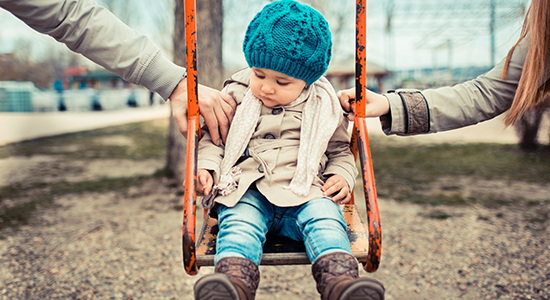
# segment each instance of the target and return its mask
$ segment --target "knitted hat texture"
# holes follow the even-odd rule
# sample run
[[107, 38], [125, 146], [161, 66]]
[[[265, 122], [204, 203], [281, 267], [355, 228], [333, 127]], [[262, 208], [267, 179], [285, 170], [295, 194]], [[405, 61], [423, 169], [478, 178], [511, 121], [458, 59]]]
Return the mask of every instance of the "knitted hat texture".
[[243, 51], [248, 64], [251, 67], [270, 69], [304, 81], [310, 85], [321, 77], [327, 70], [332, 54], [332, 41], [327, 21], [319, 12], [309, 6], [290, 0], [282, 0], [266, 5], [253, 19], [248, 26], [243, 43]]

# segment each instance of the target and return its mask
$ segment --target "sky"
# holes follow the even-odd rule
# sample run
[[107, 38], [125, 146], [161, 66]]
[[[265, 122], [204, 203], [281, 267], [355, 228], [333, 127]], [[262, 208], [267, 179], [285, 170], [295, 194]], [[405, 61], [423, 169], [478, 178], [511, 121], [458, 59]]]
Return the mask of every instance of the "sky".
[[[391, 70], [400, 70], [439, 67], [491, 66], [489, 23], [489, 15], [485, 13], [489, 0], [386, 0], [382, 1], [369, 0], [367, 4], [367, 59]], [[311, 0], [315, 8], [320, 10], [328, 20], [333, 33], [334, 51], [335, 56], [333, 63], [354, 59], [355, 47], [355, 1], [339, 0]], [[241, 62], [245, 61], [240, 48], [247, 23], [267, 1], [252, 1], [247, 12], [240, 8], [227, 10], [228, 19], [241, 21], [235, 24], [225, 24], [231, 29], [225, 31], [224, 41], [226, 45], [224, 49], [225, 57]], [[498, 23], [495, 32], [495, 62], [497, 63], [504, 58], [509, 50], [517, 41], [525, 15], [521, 14], [513, 18], [506, 19], [506, 24]], [[385, 5], [391, 1], [401, 8], [400, 20], [394, 20], [394, 30], [391, 36], [386, 33], [387, 17]], [[342, 11], [347, 16], [341, 36], [335, 41], [334, 28], [335, 18], [331, 15]], [[431, 5], [436, 9], [449, 7], [441, 18], [437, 13], [422, 15], [423, 5]], [[513, 7], [526, 2], [526, 0], [495, 0], [499, 7]], [[435, 50], [430, 46], [443, 42], [444, 36], [453, 36], [453, 48], [445, 47]], [[454, 4], [466, 20], [454, 19]], [[452, 21], [452, 27], [437, 31], [430, 27], [444, 26]], [[424, 40], [428, 32], [439, 32], [430, 36], [429, 41]], [[407, 10], [415, 8], [415, 12], [407, 13]], [[472, 31], [471, 26], [481, 27]], [[325, 3], [337, 3], [332, 6]], [[450, 19], [447, 23], [446, 18]]]
[[35, 40], [40, 43], [44, 43], [50, 38], [46, 38], [44, 35], [38, 34], [22, 22], [17, 19], [7, 11], [0, 8], [0, 53], [4, 53], [12, 51], [14, 46], [14, 43], [17, 39], [22, 38]]
[[[383, 7], [378, 2], [370, 1], [372, 5], [368, 7], [367, 28], [367, 59], [392, 70], [440, 67], [490, 66], [490, 39], [487, 28], [487, 34], [474, 34], [463, 38], [450, 49], [446, 47], [436, 50], [427, 46], [419, 47], [426, 28], [408, 28], [404, 30], [396, 28], [390, 37], [385, 31], [386, 18]], [[224, 0], [225, 17], [224, 22], [224, 61], [231, 69], [246, 65], [241, 49], [242, 40], [248, 23], [259, 10], [268, 2], [264, 1], [249, 0], [248, 5], [243, 5], [242, 0]], [[51, 38], [35, 32], [20, 21], [4, 10], [0, 9], [0, 53], [15, 51], [15, 40], [22, 38], [32, 40], [35, 53], [39, 56], [41, 51], [49, 47], [59, 48], [65, 48]], [[354, 14], [355, 2], [348, 1], [340, 8], [350, 17], [345, 21], [344, 29], [335, 44], [335, 57], [333, 64], [348, 59], [353, 59], [355, 48], [355, 18]], [[519, 17], [506, 25], [497, 27], [495, 38], [496, 46], [495, 58], [497, 62], [504, 58], [510, 48], [517, 40], [524, 17]], [[155, 43], [169, 47], [170, 43], [159, 39], [157, 31], [151, 29], [155, 18], [142, 18], [139, 23], [131, 26], [150, 37]], [[147, 9], [151, 10], [151, 0], [135, 0], [148, 2]], [[332, 31], [333, 19], [327, 16]], [[171, 57], [170, 50], [166, 48], [166, 56]], [[173, 16], [168, 12], [164, 12], [168, 18]], [[521, 2], [525, 0], [505, 0]], [[324, 9], [329, 10], [334, 8], [329, 7]]]

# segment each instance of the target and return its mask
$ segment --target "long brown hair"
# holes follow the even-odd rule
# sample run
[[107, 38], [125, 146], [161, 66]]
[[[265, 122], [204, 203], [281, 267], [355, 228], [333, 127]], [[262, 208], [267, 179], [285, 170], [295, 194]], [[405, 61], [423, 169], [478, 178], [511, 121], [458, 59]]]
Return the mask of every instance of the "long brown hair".
[[527, 13], [520, 37], [518, 41], [508, 53], [502, 75], [503, 80], [507, 75], [510, 60], [513, 52], [520, 42], [529, 35], [528, 50], [522, 73], [512, 105], [505, 119], [506, 126], [513, 124], [529, 109], [535, 107], [543, 101], [544, 97], [549, 91], [547, 84], [541, 82], [546, 70], [550, 44], [550, 4], [548, 0], [532, 0], [530, 7]]

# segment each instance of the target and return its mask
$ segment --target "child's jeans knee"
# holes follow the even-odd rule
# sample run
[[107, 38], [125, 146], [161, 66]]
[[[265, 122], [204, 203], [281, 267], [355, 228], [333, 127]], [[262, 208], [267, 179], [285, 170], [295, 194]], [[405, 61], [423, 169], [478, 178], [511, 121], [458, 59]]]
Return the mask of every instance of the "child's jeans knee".
[[234, 256], [247, 258], [258, 264], [260, 263], [263, 245], [265, 242], [265, 237], [268, 230], [267, 224], [268, 214], [261, 198], [263, 197], [258, 191], [252, 190], [248, 190], [241, 200], [233, 207], [229, 207], [222, 205], [217, 206], [219, 231], [217, 239], [216, 250], [215, 263], [221, 258]]
[[351, 253], [350, 243], [346, 232], [347, 226], [340, 208], [331, 200], [327, 198], [320, 198], [309, 201], [301, 206], [297, 216], [298, 225], [302, 228], [303, 238], [308, 256], [312, 264], [319, 256], [334, 252], [342, 252]]
[[260, 193], [255, 190], [249, 190], [234, 207], [227, 207], [223, 205], [218, 205], [219, 232], [217, 242], [217, 251], [215, 262], [224, 257], [242, 257], [247, 258], [259, 265], [262, 254], [262, 250], [267, 232], [304, 242], [307, 254], [311, 262], [315, 261], [319, 256], [333, 252], [343, 252], [352, 253], [346, 231], [346, 224], [339, 207], [328, 198], [320, 198], [311, 200], [301, 205], [292, 207], [279, 207], [272, 204]]

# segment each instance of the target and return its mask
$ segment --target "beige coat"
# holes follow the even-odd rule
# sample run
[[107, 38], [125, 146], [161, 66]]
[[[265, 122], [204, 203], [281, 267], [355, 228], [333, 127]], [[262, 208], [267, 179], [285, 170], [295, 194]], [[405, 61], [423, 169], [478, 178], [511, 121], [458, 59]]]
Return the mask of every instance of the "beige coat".
[[[308, 196], [299, 196], [282, 186], [288, 186], [295, 172], [296, 168], [300, 137], [301, 120], [304, 103], [297, 105], [271, 108], [263, 106], [260, 115], [256, 129], [252, 136], [248, 146], [248, 157], [244, 156], [237, 163], [243, 172], [235, 178], [238, 185], [237, 190], [226, 196], [218, 196], [215, 201], [231, 207], [237, 203], [248, 189], [251, 184], [255, 182], [258, 189], [270, 202], [278, 206], [285, 207], [300, 205], [312, 199], [324, 197], [320, 189], [328, 177], [335, 174], [341, 175], [352, 189], [358, 172], [349, 147], [348, 121], [344, 118], [330, 140], [326, 151], [319, 164], [319, 176], [314, 179]], [[199, 144], [198, 168], [214, 171], [216, 182], [223, 155], [223, 146], [219, 147], [213, 144], [207, 131], [204, 135]], [[236, 73], [226, 82], [224, 91], [230, 94], [240, 104], [246, 92], [250, 76], [250, 69], [246, 69]]]

